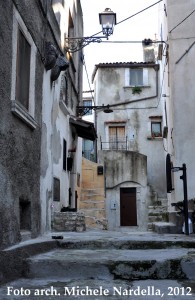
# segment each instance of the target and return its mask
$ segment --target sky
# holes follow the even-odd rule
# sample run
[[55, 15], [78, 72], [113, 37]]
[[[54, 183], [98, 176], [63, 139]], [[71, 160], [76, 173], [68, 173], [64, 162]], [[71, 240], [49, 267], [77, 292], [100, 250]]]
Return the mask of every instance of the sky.
[[[143, 62], [143, 52], [141, 43], [106, 43], [106, 39], [101, 43], [92, 43], [84, 48], [84, 56], [87, 72], [87, 74], [84, 66], [84, 73], [83, 90], [86, 91], [93, 89], [93, 85], [91, 81], [93, 70], [96, 64], [100, 63], [125, 62]], [[117, 23], [127, 18], [140, 11], [159, 1], [157, 0], [80, 0], [83, 12], [84, 30], [84, 36], [91, 36], [101, 31], [101, 26], [99, 23], [99, 13], [105, 10], [105, 8], [109, 8], [116, 13]], [[151, 8], [115, 26], [113, 35], [109, 37], [109, 41], [141, 41], [146, 38], [155, 39], [156, 35], [158, 32], [158, 11], [159, 5], [157, 4]], [[97, 35], [102, 37], [102, 32]], [[88, 81], [91, 83], [89, 87]]]

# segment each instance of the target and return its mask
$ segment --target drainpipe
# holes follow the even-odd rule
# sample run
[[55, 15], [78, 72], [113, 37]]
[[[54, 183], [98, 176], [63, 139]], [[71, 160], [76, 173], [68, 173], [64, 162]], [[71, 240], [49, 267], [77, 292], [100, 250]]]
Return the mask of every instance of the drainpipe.
[[[94, 147], [95, 149], [94, 148], [95, 156], [95, 161], [97, 164], [97, 138], [94, 142]], [[94, 119], [95, 129], [97, 133], [97, 113], [95, 109], [94, 114]]]

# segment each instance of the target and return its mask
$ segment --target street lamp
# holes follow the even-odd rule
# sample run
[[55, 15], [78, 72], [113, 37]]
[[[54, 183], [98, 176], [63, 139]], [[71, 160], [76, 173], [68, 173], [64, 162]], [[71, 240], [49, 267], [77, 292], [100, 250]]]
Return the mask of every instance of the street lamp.
[[77, 114], [80, 118], [81, 117], [85, 115], [92, 110], [96, 111], [97, 110], [101, 110], [105, 113], [112, 113], [113, 111], [110, 107], [110, 105], [105, 105], [107, 106], [101, 105], [103, 106], [77, 106]]
[[105, 36], [98, 36], [94, 35], [89, 37], [71, 37], [65, 38], [65, 41], [67, 45], [66, 47], [69, 52], [76, 52], [80, 50], [89, 44], [93, 42], [94, 43], [95, 42], [100, 43], [105, 37], [108, 41], [108, 37], [113, 34], [114, 26], [116, 23], [116, 13], [113, 12], [110, 8], [106, 8], [102, 13], [99, 13], [99, 19], [100, 23], [102, 26], [102, 31], [104, 35]]
[[106, 37], [108, 41], [108, 35], [109, 37], [112, 33], [113, 34], [114, 25], [116, 25], [116, 13], [113, 12], [110, 8], [106, 8], [103, 12], [99, 14], [99, 19], [100, 23], [102, 26], [102, 32]]

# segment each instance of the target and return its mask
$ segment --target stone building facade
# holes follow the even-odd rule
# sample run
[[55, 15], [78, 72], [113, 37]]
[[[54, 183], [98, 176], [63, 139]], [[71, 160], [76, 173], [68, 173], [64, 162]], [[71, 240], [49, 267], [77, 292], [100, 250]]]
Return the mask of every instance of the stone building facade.
[[81, 99], [82, 89], [82, 64], [80, 52], [72, 54], [67, 52], [65, 37], [76, 36], [82, 36], [83, 30], [82, 12], [79, 0], [66, 1], [62, 0], [55, 0], [51, 1], [45, 0], [9, 0], [0, 2], [0, 17], [1, 21], [0, 38], [1, 45], [0, 50], [0, 96], [1, 100], [0, 109], [0, 212], [1, 216], [0, 223], [0, 248], [17, 243], [26, 237], [33, 238], [51, 228], [51, 217], [54, 210], [59, 211], [62, 205], [75, 207], [76, 190], [79, 185], [79, 175], [81, 168], [81, 151], [79, 151], [79, 140], [78, 136], [82, 135], [82, 124], [77, 124], [76, 107]]
[[[185, 162], [187, 170], [187, 184], [189, 207], [189, 214], [193, 219], [195, 194], [194, 185], [194, 177], [195, 163], [194, 152], [195, 142], [194, 121], [194, 116], [195, 104], [194, 99], [195, 87], [193, 83], [194, 77], [194, 57], [195, 53], [194, 34], [194, 24], [195, 20], [194, 7], [194, 1], [188, 1], [184, 3], [182, 0], [175, 1], [173, 0], [168, 1], [164, 0], [159, 6], [160, 15], [159, 22], [159, 39], [163, 41], [159, 48], [159, 63], [161, 66], [161, 70], [163, 102], [163, 106], [164, 124], [167, 128], [167, 136], [164, 141], [165, 147], [165, 156], [170, 155], [171, 161], [174, 167], [181, 167]], [[180, 178], [182, 172], [172, 172], [172, 186], [173, 190], [168, 193], [170, 220], [177, 224], [181, 227], [182, 215], [178, 215], [178, 210], [172, 203], [182, 202], [184, 198], [183, 187], [183, 182]]]
[[[155, 219], [155, 212], [149, 216], [150, 208], [154, 208], [159, 205], [166, 212], [167, 197], [166, 192], [166, 183], [163, 142], [163, 122], [162, 109], [160, 100], [159, 77], [159, 65], [153, 62], [133, 63], [109, 63], [96, 65], [94, 72], [95, 100], [96, 105], [109, 105], [113, 112], [108, 114], [100, 110], [96, 111], [96, 119], [98, 139], [97, 145], [98, 153], [98, 163], [104, 164], [105, 173], [106, 209], [109, 229], [122, 230], [128, 227], [128, 230], [147, 230]], [[161, 215], [157, 220], [163, 220]]]

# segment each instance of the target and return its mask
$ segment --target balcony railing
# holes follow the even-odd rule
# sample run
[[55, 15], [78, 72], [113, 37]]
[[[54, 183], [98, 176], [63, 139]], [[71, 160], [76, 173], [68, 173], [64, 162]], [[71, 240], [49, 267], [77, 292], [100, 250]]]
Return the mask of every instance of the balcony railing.
[[123, 137], [125, 138], [110, 139], [109, 142], [103, 142], [100, 137], [101, 149], [102, 150], [122, 150], [127, 151], [127, 137]]

